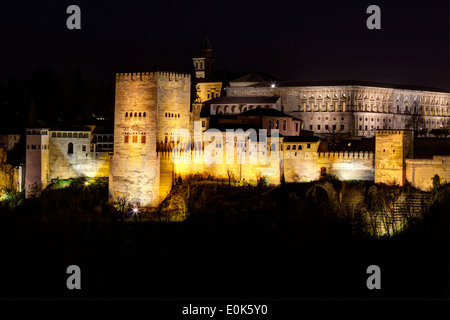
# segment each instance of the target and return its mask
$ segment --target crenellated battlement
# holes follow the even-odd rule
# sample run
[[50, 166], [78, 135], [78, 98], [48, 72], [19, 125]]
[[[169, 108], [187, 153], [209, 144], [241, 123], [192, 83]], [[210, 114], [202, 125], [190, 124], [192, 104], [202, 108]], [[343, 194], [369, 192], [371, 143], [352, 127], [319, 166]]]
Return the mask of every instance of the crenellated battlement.
[[160, 78], [170, 81], [176, 81], [179, 79], [190, 79], [190, 74], [181, 73], [165, 71], [158, 71], [156, 72], [145, 72], [123, 73], [116, 73], [116, 81], [133, 81], [152, 80]]
[[413, 135], [413, 130], [395, 129], [378, 129], [377, 128], [376, 133], [377, 136], [382, 135]]
[[338, 152], [319, 152], [318, 154], [318, 158], [324, 158], [343, 159], [373, 159], [374, 155], [374, 153], [373, 152], [365, 151], [340, 151]]

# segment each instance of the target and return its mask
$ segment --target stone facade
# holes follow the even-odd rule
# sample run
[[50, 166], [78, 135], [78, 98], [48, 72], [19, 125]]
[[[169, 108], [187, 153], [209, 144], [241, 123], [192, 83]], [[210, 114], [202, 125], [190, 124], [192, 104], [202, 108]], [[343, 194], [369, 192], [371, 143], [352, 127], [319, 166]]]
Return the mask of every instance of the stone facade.
[[41, 192], [49, 183], [49, 128], [31, 128], [27, 130], [26, 141], [26, 159], [25, 182], [25, 194], [26, 198], [35, 197], [40, 196]]
[[54, 181], [60, 179], [65, 179], [85, 177], [87, 178], [108, 177], [109, 171], [109, 157], [107, 152], [91, 152], [90, 145], [92, 134], [90, 128], [86, 127], [81, 130], [76, 128], [68, 129], [31, 128], [27, 129], [26, 142], [26, 159], [25, 182], [26, 198], [35, 197], [40, 195], [41, 191]]
[[112, 202], [122, 197], [140, 206], [151, 206], [158, 205], [168, 191], [160, 188], [161, 160], [157, 152], [158, 145], [166, 145], [180, 138], [173, 135], [175, 129], [189, 129], [190, 115], [190, 75], [161, 72], [149, 73], [117, 74], [116, 80], [114, 143], [114, 153], [111, 159], [109, 178], [109, 189]]
[[436, 174], [439, 176], [441, 183], [446, 183], [450, 182], [450, 156], [433, 156], [433, 159], [406, 159], [406, 180], [416, 187], [420, 189], [425, 191], [429, 191], [433, 186], [432, 182], [433, 178]]
[[277, 96], [281, 98], [282, 111], [291, 114], [304, 121], [305, 130], [311, 130], [316, 134], [326, 136], [335, 125], [335, 133], [366, 137], [373, 137], [376, 129], [421, 129], [413, 128], [414, 124], [412, 119], [416, 114], [422, 117], [424, 123], [419, 126], [427, 130], [449, 128], [450, 122], [450, 93], [407, 89], [385, 88], [380, 86], [348, 85], [329, 85], [315, 86], [292, 82], [282, 82], [274, 86], [263, 83], [259, 83], [246, 86], [231, 86], [226, 89], [226, 95], [236, 97]]

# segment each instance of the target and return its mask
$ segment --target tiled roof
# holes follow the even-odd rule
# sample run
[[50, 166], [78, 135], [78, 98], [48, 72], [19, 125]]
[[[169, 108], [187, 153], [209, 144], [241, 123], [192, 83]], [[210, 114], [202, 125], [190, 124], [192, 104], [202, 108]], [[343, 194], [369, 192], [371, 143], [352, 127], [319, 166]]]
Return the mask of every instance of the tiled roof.
[[275, 109], [271, 108], [257, 108], [243, 112], [238, 115], [238, 117], [253, 116], [260, 116], [277, 117], [281, 117], [292, 118], [295, 120], [303, 121], [302, 120], [295, 118], [295, 117]]
[[205, 103], [214, 104], [246, 104], [250, 103], [259, 104], [271, 104], [275, 103], [279, 100], [279, 96], [265, 96], [245, 97], [226, 96], [224, 97], [220, 97], [205, 101]]
[[283, 140], [283, 142], [317, 142], [321, 139], [319, 137], [315, 136], [285, 136]]
[[[336, 80], [332, 81], [283, 81], [275, 83], [276, 87], [299, 87], [322, 86], [364, 86], [371, 87], [390, 88], [394, 89], [417, 90], [421, 91], [442, 92], [450, 92], [440, 88], [420, 86], [396, 84], [376, 82], [370, 82], [350, 80]], [[252, 86], [256, 87], [270, 87], [270, 83], [259, 83]]]

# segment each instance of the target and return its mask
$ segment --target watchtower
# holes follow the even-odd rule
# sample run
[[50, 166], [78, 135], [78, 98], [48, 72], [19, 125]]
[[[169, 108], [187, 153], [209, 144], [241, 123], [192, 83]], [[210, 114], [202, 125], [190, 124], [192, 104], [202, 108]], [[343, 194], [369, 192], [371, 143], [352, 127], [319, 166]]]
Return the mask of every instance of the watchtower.
[[375, 183], [384, 183], [390, 185], [395, 185], [404, 186], [406, 181], [406, 170], [405, 159], [413, 158], [413, 130], [376, 130], [375, 141]]
[[190, 115], [189, 111], [190, 95], [190, 75], [167, 72], [155, 72], [151, 73], [120, 73], [116, 75], [114, 143], [114, 152], [110, 160], [109, 187], [111, 200], [116, 201], [120, 198], [139, 206], [157, 206], [167, 193], [167, 188], [161, 191], [161, 161], [158, 151], [158, 145], [167, 141], [167, 137], [171, 137], [174, 130], [180, 128], [189, 129]]

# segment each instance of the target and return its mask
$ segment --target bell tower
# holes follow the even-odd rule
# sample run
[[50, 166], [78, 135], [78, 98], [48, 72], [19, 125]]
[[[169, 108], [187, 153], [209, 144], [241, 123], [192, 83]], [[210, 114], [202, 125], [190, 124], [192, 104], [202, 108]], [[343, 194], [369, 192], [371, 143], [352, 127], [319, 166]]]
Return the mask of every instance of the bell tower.
[[194, 66], [196, 71], [196, 78], [208, 80], [212, 75], [215, 69], [215, 60], [212, 48], [210, 43], [207, 37], [205, 36], [202, 41], [199, 49], [197, 55], [193, 59]]
[[205, 36], [202, 41], [199, 49], [196, 55], [193, 59], [194, 69], [195, 67], [195, 73], [196, 91], [197, 97], [194, 99], [195, 103], [201, 103], [208, 100], [220, 97], [221, 93], [222, 86], [222, 82], [217, 80], [214, 76], [214, 72], [216, 67], [216, 61], [213, 52], [212, 47], [207, 37]]

